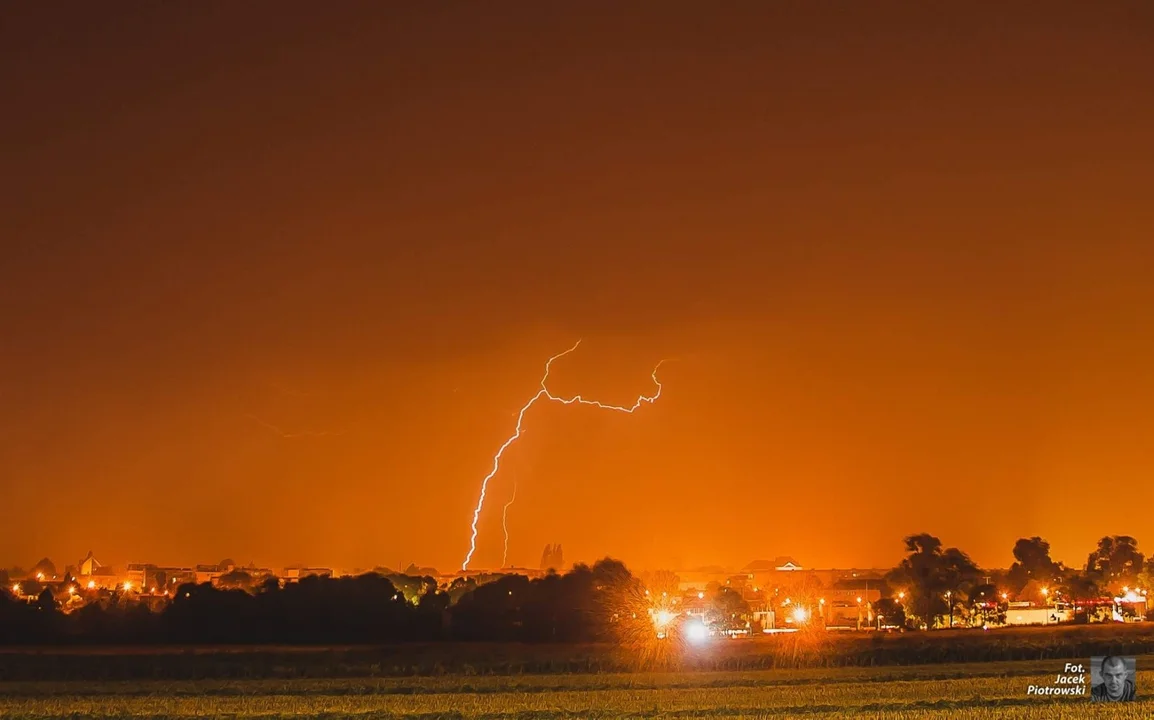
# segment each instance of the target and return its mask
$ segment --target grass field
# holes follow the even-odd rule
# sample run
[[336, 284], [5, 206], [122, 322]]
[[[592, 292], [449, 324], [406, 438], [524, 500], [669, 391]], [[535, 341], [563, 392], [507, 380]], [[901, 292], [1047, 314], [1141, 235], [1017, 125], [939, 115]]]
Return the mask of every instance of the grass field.
[[[1057, 719], [1092, 718], [1136, 719], [1154, 716], [1154, 697], [1126, 705], [1096, 706], [1083, 699], [1026, 697], [1026, 687], [1032, 683], [1048, 685], [1063, 668], [1064, 661], [1047, 660], [906, 667], [720, 672], [475, 676], [265, 680], [0, 682], [0, 717], [294, 717], [477, 718], [521, 720], [555, 718], [765, 718], [798, 717]], [[1154, 688], [1154, 669], [1139, 671], [1139, 688]], [[1139, 668], [1154, 667], [1154, 656], [1139, 658]]]
[[[566, 718], [976, 718], [1001, 719], [1154, 718], [1154, 627], [1135, 626], [1023, 628], [996, 631], [790, 636], [714, 643], [706, 647], [681, 647], [663, 642], [644, 649], [596, 646], [458, 644], [442, 643], [377, 647], [274, 647], [0, 648], [0, 717], [280, 717], [487, 718], [507, 720]], [[1139, 654], [1139, 703], [1099, 706], [1080, 698], [1027, 697], [1029, 684], [1050, 685], [1067, 660], [1086, 662], [1092, 654]]]
[[679, 648], [665, 642], [642, 648], [625, 648], [609, 645], [534, 645], [471, 643], [433, 643], [369, 647], [277, 647], [273, 646], [94, 648], [0, 648], [0, 682], [23, 680], [154, 680], [342, 678], [441, 675], [481, 676], [485, 675], [596, 674], [647, 671], [737, 671], [856, 667], [884, 667], [928, 664], [1030, 660], [1082, 659], [1099, 654], [1154, 655], [1154, 622], [1128, 625], [1071, 626], [948, 631], [898, 634], [800, 634], [713, 643], [709, 647]]

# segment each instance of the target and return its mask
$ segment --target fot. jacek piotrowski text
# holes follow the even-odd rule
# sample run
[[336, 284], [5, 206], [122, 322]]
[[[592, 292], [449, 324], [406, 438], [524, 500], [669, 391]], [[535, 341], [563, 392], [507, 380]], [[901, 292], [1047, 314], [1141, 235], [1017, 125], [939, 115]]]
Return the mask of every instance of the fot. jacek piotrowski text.
[[1086, 671], [1083, 664], [1066, 663], [1062, 672], [1057, 675], [1050, 685], [1030, 684], [1027, 689], [1027, 695], [1038, 696], [1053, 696], [1057, 695], [1074, 696], [1086, 696], [1088, 693], [1085, 675]]

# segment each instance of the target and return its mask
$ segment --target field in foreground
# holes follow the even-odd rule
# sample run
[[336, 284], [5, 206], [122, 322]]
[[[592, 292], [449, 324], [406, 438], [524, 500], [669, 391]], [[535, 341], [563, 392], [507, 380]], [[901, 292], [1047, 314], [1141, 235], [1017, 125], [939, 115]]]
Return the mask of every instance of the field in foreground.
[[[1134, 720], [1154, 716], [1154, 697], [1124, 705], [1092, 705], [1085, 699], [1028, 697], [1025, 690], [1031, 683], [1049, 685], [1063, 669], [1064, 661], [1048, 660], [908, 667], [716, 672], [477, 676], [262, 680], [0, 682], [0, 716], [9, 717], [301, 717], [470, 718], [515, 719], [590, 718], [777, 718], [781, 717], [956, 718], [1023, 719], [1106, 718]], [[1154, 688], [1154, 670], [1141, 670], [1138, 681], [1139, 690]], [[1154, 656], [1139, 658], [1139, 668], [1154, 667]]]
[[529, 645], [513, 643], [433, 643], [381, 646], [331, 647], [226, 646], [64, 647], [0, 647], [0, 682], [26, 680], [100, 680], [322, 679], [441, 675], [481, 676], [488, 675], [599, 674], [630, 672], [739, 671], [884, 667], [928, 664], [1068, 659], [1079, 660], [1102, 654], [1139, 655], [1154, 654], [1154, 622], [1128, 625], [1062, 626], [890, 634], [860, 633], [800, 633], [748, 640], [714, 642], [702, 647], [655, 641], [641, 648], [610, 645]]

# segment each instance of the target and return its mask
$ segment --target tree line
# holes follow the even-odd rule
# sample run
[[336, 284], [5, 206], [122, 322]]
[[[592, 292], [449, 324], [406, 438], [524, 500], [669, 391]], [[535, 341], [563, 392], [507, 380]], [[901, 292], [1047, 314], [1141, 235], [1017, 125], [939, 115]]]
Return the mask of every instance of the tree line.
[[1085, 565], [1081, 569], [1068, 567], [1052, 559], [1049, 542], [1038, 536], [1018, 539], [1013, 548], [1014, 561], [1008, 569], [984, 571], [965, 553], [955, 547], [947, 547], [935, 536], [923, 533], [905, 537], [907, 555], [885, 578], [891, 588], [901, 588], [906, 595], [902, 604], [906, 612], [924, 621], [956, 612], [966, 613], [980, 603], [996, 603], [1009, 599], [1045, 603], [1061, 599], [1075, 605], [1103, 597], [1123, 594], [1129, 589], [1144, 588], [1154, 590], [1154, 558], [1147, 560], [1132, 536], [1116, 535], [1103, 537], [1089, 554]]
[[[312, 576], [287, 584], [272, 578], [254, 587], [238, 574], [220, 586], [187, 584], [177, 589], [171, 600], [155, 611], [125, 592], [102, 596], [69, 613], [61, 612], [59, 600], [47, 586], [31, 604], [0, 591], [0, 643], [251, 643], [348, 644], [451, 640], [577, 643], [632, 640], [653, 637], [652, 611], [656, 597], [678, 594], [679, 578], [666, 570], [636, 578], [621, 562], [608, 557], [590, 566], [579, 564], [566, 573], [531, 579], [518, 574], [459, 579], [441, 589], [432, 577], [374, 573], [344, 578]], [[1040, 537], [1020, 538], [1013, 547], [1014, 563], [1006, 570], [982, 570], [966, 553], [925, 532], [904, 538], [906, 556], [886, 575], [882, 598], [872, 610], [894, 624], [933, 627], [935, 619], [948, 614], [968, 615], [983, 606], [1004, 607], [1006, 599], [1086, 601], [1136, 588], [1154, 589], [1154, 559], [1147, 560], [1132, 536], [1104, 536], [1079, 570], [1052, 560], [1048, 543]], [[710, 621], [722, 626], [750, 610], [739, 588], [707, 587]], [[814, 603], [821, 588], [811, 587]]]
[[62, 612], [48, 587], [33, 604], [0, 592], [0, 644], [64, 643], [297, 644], [375, 644], [448, 640], [579, 643], [620, 640], [643, 633], [650, 621], [644, 610], [644, 587], [620, 561], [607, 558], [589, 566], [580, 563], [564, 574], [551, 573], [537, 580], [518, 575], [504, 575], [486, 583], [464, 578], [441, 590], [433, 579], [368, 573], [357, 577], [330, 578], [313, 575], [285, 585], [273, 578], [252, 589], [221, 588], [206, 584], [180, 586], [169, 603], [157, 611], [117, 593], [67, 613]]

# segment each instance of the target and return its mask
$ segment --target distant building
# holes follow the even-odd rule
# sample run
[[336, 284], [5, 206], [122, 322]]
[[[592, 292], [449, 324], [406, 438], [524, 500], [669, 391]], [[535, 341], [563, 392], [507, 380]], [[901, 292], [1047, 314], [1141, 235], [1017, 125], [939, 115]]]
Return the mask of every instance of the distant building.
[[36, 580], [42, 582], [48, 582], [57, 578], [57, 569], [50, 559], [43, 557], [29, 572], [26, 578]]
[[287, 567], [283, 570], [282, 579], [289, 581], [298, 581], [306, 577], [312, 576], [329, 577], [333, 577], [333, 570], [329, 568], [291, 567]]
[[563, 551], [560, 543], [553, 545], [547, 544], [543, 551], [540, 566], [540, 570], [545, 571], [551, 570], [560, 571], [564, 569], [563, 558]]
[[90, 550], [84, 559], [81, 560], [78, 566], [78, 573], [81, 575], [93, 575], [96, 569], [102, 566], [95, 558], [91, 550]]
[[197, 583], [197, 573], [194, 567], [164, 567], [157, 569], [158, 581], [163, 575], [163, 584], [168, 591], [173, 591], [182, 585]]
[[85, 558], [78, 563], [78, 574], [76, 579], [81, 588], [89, 590], [96, 589], [114, 590], [122, 587], [125, 580], [122, 574], [117, 572], [115, 568], [104, 565], [97, 561], [90, 550]]
[[221, 568], [219, 564], [212, 565], [199, 564], [195, 566], [194, 575], [196, 584], [210, 583], [214, 582], [222, 575], [229, 570]]

